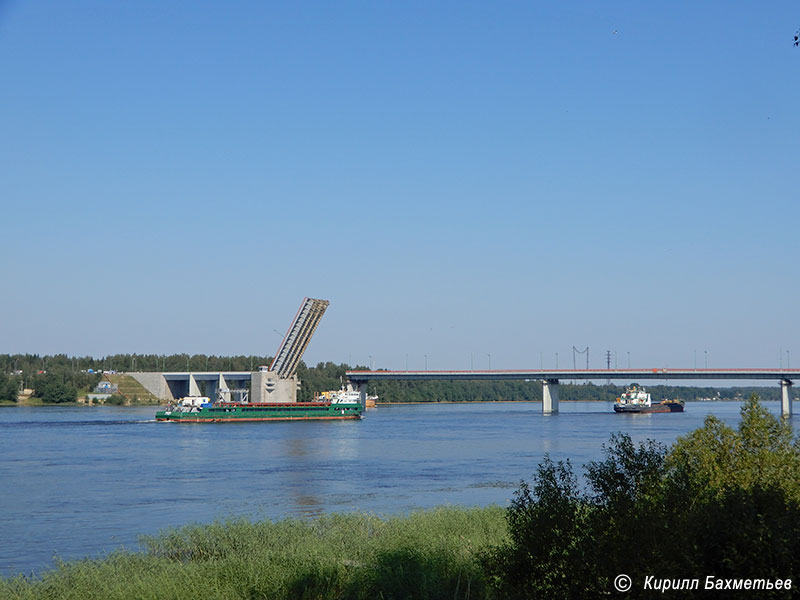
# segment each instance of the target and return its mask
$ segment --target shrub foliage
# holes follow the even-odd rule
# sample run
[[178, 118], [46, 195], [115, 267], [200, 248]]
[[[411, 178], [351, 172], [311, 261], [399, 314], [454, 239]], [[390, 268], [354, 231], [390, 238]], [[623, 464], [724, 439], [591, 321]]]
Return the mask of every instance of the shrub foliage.
[[[509, 541], [485, 553], [482, 562], [498, 598], [593, 598], [614, 594], [613, 579], [622, 572], [633, 579], [633, 587], [626, 597], [650, 597], [656, 592], [642, 589], [646, 577], [700, 580], [701, 590], [708, 574], [720, 578], [749, 578], [786, 579], [800, 574], [800, 444], [793, 440], [789, 424], [770, 415], [754, 396], [742, 407], [742, 419], [737, 431], [709, 416], [702, 428], [682, 438], [670, 449], [650, 441], [635, 446], [628, 435], [614, 435], [605, 450], [605, 460], [587, 464], [586, 487], [581, 489], [569, 461], [555, 463], [548, 458], [539, 467], [532, 486], [522, 483], [508, 511]], [[774, 590], [771, 597], [791, 597], [792, 592]], [[771, 593], [761, 591], [759, 597], [768, 597]]]

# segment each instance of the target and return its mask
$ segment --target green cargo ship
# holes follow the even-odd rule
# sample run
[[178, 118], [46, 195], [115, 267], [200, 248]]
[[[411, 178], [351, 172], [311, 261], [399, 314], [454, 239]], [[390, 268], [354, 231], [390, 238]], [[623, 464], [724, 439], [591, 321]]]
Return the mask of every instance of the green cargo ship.
[[248, 403], [222, 402], [212, 403], [207, 397], [186, 397], [176, 404], [167, 406], [164, 410], [156, 412], [156, 420], [186, 423], [217, 422], [281, 421], [361, 419], [362, 407], [359, 402], [303, 402], [281, 403]]

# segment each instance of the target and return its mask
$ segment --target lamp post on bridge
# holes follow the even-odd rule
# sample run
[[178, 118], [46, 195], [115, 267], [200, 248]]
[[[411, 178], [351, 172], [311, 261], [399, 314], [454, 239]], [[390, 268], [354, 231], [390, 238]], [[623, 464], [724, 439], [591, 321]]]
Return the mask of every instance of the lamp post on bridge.
[[488, 359], [488, 370], [492, 371], [491, 370], [491, 354], [489, 353], [487, 353]]

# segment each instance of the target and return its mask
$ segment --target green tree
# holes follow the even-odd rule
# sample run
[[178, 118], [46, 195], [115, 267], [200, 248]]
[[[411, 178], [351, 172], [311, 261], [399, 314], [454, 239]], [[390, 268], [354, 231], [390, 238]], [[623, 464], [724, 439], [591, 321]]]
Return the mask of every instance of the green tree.
[[[499, 598], [512, 599], [559, 598], [595, 598], [603, 592], [592, 551], [592, 539], [587, 533], [589, 529], [589, 507], [579, 492], [577, 481], [569, 461], [555, 463], [548, 456], [538, 467], [532, 487], [523, 481], [507, 512], [509, 542], [484, 554], [483, 564], [489, 579]], [[574, 585], [575, 580], [581, 582], [579, 586]]]
[[12, 377], [7, 377], [4, 375], [0, 375], [0, 401], [9, 401], [16, 402], [17, 400], [19, 383]]
[[77, 391], [75, 387], [71, 385], [58, 380], [57, 376], [47, 376], [39, 380], [36, 385], [35, 396], [39, 397], [44, 403], [60, 403], [75, 402], [77, 399]]
[[800, 440], [794, 440], [789, 420], [776, 418], [761, 404], [757, 395], [753, 393], [749, 400], [742, 406], [740, 423], [737, 430], [732, 428], [713, 416], [708, 416], [703, 427], [679, 439], [670, 453], [667, 464], [673, 478], [682, 479], [692, 494], [717, 497], [730, 488], [752, 489], [758, 486], [766, 488], [779, 488], [796, 501], [800, 502]]

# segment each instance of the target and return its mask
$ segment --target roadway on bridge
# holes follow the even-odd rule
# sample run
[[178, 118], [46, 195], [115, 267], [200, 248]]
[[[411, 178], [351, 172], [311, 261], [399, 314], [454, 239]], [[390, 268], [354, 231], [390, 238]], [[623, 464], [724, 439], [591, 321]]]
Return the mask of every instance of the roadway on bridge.
[[800, 369], [773, 369], [749, 368], [703, 369], [647, 368], [649, 369], [609, 369], [567, 370], [563, 369], [547, 370], [472, 370], [376, 371], [346, 371], [347, 378], [354, 383], [370, 381], [389, 380], [528, 380], [536, 381], [557, 380], [624, 380], [631, 381], [659, 379], [664, 380], [771, 380], [775, 381], [800, 379]]

